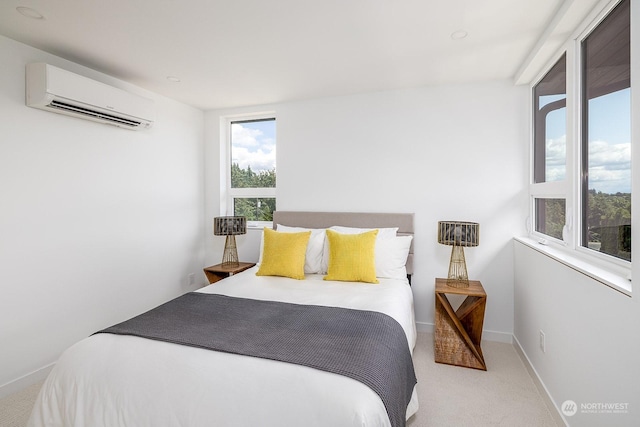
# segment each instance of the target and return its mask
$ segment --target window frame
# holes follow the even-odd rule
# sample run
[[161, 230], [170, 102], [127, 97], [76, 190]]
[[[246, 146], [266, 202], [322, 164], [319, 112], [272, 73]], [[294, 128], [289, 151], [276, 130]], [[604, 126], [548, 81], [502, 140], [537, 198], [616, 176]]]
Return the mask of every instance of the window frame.
[[[583, 132], [582, 109], [583, 102], [582, 85], [582, 43], [623, 0], [613, 0], [602, 4], [577, 28], [569, 39], [544, 65], [529, 86], [530, 129], [529, 186], [529, 212], [527, 222], [527, 230], [530, 238], [536, 241], [568, 255], [583, 266], [578, 269], [583, 270], [585, 264], [594, 266], [594, 271], [602, 270], [621, 278], [620, 283], [628, 282], [628, 286], [612, 284], [610, 280], [600, 280], [605, 284], [627, 295], [631, 295], [631, 286], [628, 280], [631, 276], [633, 261], [628, 261], [583, 247], [581, 243], [583, 220], [582, 208], [583, 204], [582, 177], [583, 148], [582, 139]], [[560, 59], [566, 54], [566, 171], [565, 180], [535, 183], [535, 106], [534, 89]], [[565, 225], [562, 240], [536, 231], [536, 199], [565, 199]], [[631, 168], [633, 177], [639, 173], [634, 153], [632, 148]], [[632, 115], [631, 122], [631, 140], [633, 144], [636, 128]], [[633, 28], [634, 14], [632, 5], [631, 19], [632, 31], [631, 36], [633, 45]], [[633, 185], [634, 181], [632, 177], [632, 211], [634, 206]], [[632, 70], [634, 62], [634, 54], [632, 46], [631, 58]], [[639, 244], [632, 235], [632, 247]], [[637, 226], [632, 216], [632, 230]], [[635, 102], [632, 88], [632, 111]], [[631, 86], [633, 87], [634, 76], [632, 71]]]
[[[575, 92], [570, 76], [575, 71], [575, 54], [565, 47], [549, 60], [531, 84], [529, 92], [530, 124], [530, 135], [529, 210], [529, 217], [527, 224], [529, 234], [539, 242], [545, 244], [552, 243], [559, 246], [568, 247], [573, 246], [573, 237], [571, 232], [573, 219], [569, 217], [573, 211], [575, 196], [572, 190], [573, 184], [572, 179], [575, 166], [573, 162], [574, 154], [574, 147], [570, 141], [574, 134], [573, 130], [575, 102], [574, 96]], [[538, 104], [535, 98], [535, 88], [547, 75], [552, 68], [565, 56], [566, 70], [566, 86], [565, 111], [566, 117], [565, 180], [536, 182], [536, 140], [535, 136], [536, 116], [535, 108]], [[565, 239], [558, 239], [552, 236], [536, 231], [536, 199], [565, 199], [565, 227], [567, 232], [563, 233]]]
[[[277, 126], [277, 117], [275, 111], [260, 112], [234, 115], [221, 117], [220, 122], [221, 157], [220, 166], [221, 190], [220, 211], [220, 215], [234, 215], [234, 199], [239, 198], [273, 198], [277, 200], [277, 177], [276, 180], [276, 187], [268, 188], [264, 187], [250, 188], [231, 188], [231, 175], [232, 157], [231, 124], [237, 122], [244, 122], [274, 120]], [[252, 229], [261, 229], [265, 227], [272, 227], [272, 221], [251, 221], [247, 220], [247, 228]], [[276, 138], [276, 148], [277, 146], [277, 136]]]

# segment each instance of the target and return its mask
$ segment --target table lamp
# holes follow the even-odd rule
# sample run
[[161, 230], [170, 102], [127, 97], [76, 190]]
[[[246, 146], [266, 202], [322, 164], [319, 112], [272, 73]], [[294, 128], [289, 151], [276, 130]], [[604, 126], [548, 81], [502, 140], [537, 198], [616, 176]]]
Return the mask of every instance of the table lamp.
[[471, 222], [449, 221], [438, 221], [438, 243], [446, 245], [451, 245], [452, 247], [448, 276], [446, 282], [448, 286], [459, 288], [464, 288], [469, 287], [469, 282], [463, 248], [468, 247], [479, 246], [479, 224]]
[[240, 216], [223, 216], [223, 217], [214, 217], [214, 235], [222, 236], [226, 236], [225, 246], [222, 261], [222, 265], [226, 267], [235, 267], [239, 266], [239, 262], [235, 237], [237, 235], [246, 234], [246, 217]]

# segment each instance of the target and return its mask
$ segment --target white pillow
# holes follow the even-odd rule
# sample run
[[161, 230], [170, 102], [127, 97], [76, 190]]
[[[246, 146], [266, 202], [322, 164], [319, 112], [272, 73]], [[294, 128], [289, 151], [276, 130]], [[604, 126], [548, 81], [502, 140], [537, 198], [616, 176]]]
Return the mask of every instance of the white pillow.
[[259, 266], [262, 264], [263, 255], [264, 249], [264, 226], [261, 233], [260, 247], [259, 254], [259, 259], [256, 265]]
[[377, 229], [378, 231], [377, 239], [384, 239], [396, 237], [399, 227], [391, 228], [359, 228], [339, 226], [331, 226], [330, 229], [334, 230], [342, 234], [359, 234]]
[[407, 278], [406, 264], [413, 236], [400, 236], [376, 241], [375, 254], [375, 258], [376, 276], [380, 278], [405, 279]]
[[[359, 228], [340, 226], [331, 226], [330, 229], [342, 234], [359, 234], [377, 229], [375, 228]], [[388, 239], [395, 238], [398, 228], [377, 228], [378, 232], [376, 239], [376, 247], [379, 241]], [[325, 236], [321, 272], [321, 274], [327, 274], [329, 258], [329, 245], [328, 240]]]
[[304, 270], [306, 274], [318, 274], [321, 272], [323, 255], [323, 249], [325, 241], [325, 229], [312, 229], [297, 227], [291, 227], [279, 224], [277, 224], [277, 231], [280, 232], [291, 233], [311, 231], [311, 235], [307, 246]]

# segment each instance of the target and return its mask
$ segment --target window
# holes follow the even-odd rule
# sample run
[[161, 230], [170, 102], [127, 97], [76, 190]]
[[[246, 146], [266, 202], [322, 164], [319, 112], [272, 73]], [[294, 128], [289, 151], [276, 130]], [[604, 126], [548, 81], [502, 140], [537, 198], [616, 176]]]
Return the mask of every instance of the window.
[[565, 179], [566, 169], [566, 57], [564, 54], [539, 83], [534, 87], [534, 115], [534, 183], [560, 181]]
[[631, 257], [631, 113], [630, 86], [630, 0], [621, 2], [582, 42], [582, 96], [583, 102], [581, 115], [582, 127], [582, 227], [581, 246], [629, 261]]
[[599, 22], [585, 24], [582, 35], [567, 43], [566, 48], [532, 87], [532, 167], [530, 188], [533, 236], [563, 245], [579, 254], [609, 265], [616, 271], [630, 268], [631, 253], [631, 107], [630, 48], [630, 0], [622, 0], [607, 13], [603, 13]]
[[533, 91], [534, 112], [533, 117], [533, 133], [534, 137], [533, 150], [533, 180], [534, 184], [532, 192], [534, 205], [535, 231], [549, 237], [563, 241], [563, 230], [566, 219], [566, 200], [567, 186], [566, 181], [567, 167], [567, 149], [566, 145], [567, 125], [566, 54], [562, 56], [539, 82], [534, 86]]
[[564, 199], [559, 199], [535, 198], [536, 220], [536, 226], [535, 230], [538, 232], [560, 240], [563, 240], [563, 230], [566, 220], [566, 203]]
[[273, 212], [276, 208], [276, 121], [274, 117], [256, 117], [239, 120], [232, 119], [227, 121], [228, 135], [229, 159], [227, 180], [228, 184], [228, 193], [226, 211], [233, 215], [245, 216], [249, 222], [271, 222], [273, 218]]

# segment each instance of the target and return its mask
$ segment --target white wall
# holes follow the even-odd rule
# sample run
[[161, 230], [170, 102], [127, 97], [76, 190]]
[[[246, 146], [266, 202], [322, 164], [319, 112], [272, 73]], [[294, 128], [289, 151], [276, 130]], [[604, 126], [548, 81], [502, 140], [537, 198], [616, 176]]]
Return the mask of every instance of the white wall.
[[[527, 199], [523, 170], [526, 166], [527, 127], [526, 88], [516, 87], [508, 80], [487, 83], [434, 87], [330, 98], [224, 111], [211, 111], [206, 114], [206, 222], [219, 214], [220, 179], [216, 171], [220, 161], [220, 117], [224, 115], [273, 110], [277, 116], [277, 209], [286, 210], [415, 212], [416, 218], [414, 290], [417, 320], [421, 329], [430, 329], [434, 316], [434, 278], [446, 276], [451, 248], [437, 244], [437, 220], [467, 220], [480, 222], [480, 247], [465, 250], [470, 277], [482, 281], [488, 294], [484, 338], [510, 341], [513, 330], [513, 255], [511, 237], [524, 229], [523, 219]], [[258, 258], [259, 232], [252, 231], [238, 240], [240, 258], [249, 261]], [[210, 224], [206, 246], [208, 263], [219, 262], [224, 241], [213, 237]]]
[[[204, 255], [203, 228], [203, 112], [149, 92], [0, 36], [0, 197], [0, 395], [13, 391], [39, 375], [30, 374], [52, 364], [66, 347], [100, 329], [130, 317], [195, 287], [187, 284], [188, 273], [195, 273], [196, 283], [205, 281], [201, 271]], [[43, 61], [151, 98], [156, 102], [157, 120], [152, 130], [136, 132], [30, 108], [24, 104], [24, 72], [26, 62]]]
[[[597, 403], [612, 403], [627, 404], [629, 413], [623, 414], [601, 414], [583, 413], [580, 408], [577, 414], [564, 418], [571, 426], [637, 426], [640, 403], [640, 364], [637, 359], [640, 352], [640, 303], [534, 250], [519, 242], [515, 242], [515, 337], [558, 408], [567, 400], [573, 400], [577, 405]], [[539, 347], [539, 330], [545, 332], [545, 353]]]
[[[640, 299], [638, 286], [633, 285], [633, 299], [527, 246], [521, 242], [515, 241], [514, 337], [561, 415], [562, 403], [568, 400], [576, 402], [578, 412], [572, 416], [562, 416], [570, 426], [639, 426], [640, 389]], [[631, 13], [632, 29], [631, 58], [632, 86], [637, 85], [640, 66], [640, 44], [632, 42], [638, 39], [638, 33], [632, 30], [640, 27], [639, 2], [633, 0]], [[640, 201], [640, 192], [634, 190], [633, 201], [632, 252], [637, 255], [640, 251], [640, 230], [637, 207]], [[632, 121], [632, 132], [634, 144], [638, 142], [640, 127], [637, 111], [640, 111], [640, 92], [633, 90], [632, 95], [632, 110], [636, 112]], [[640, 188], [640, 150], [633, 149], [633, 189]], [[599, 411], [598, 404], [617, 404], [629, 412], [623, 413], [587, 413], [588, 408]], [[592, 12], [592, 18], [607, 7], [609, 1], [601, 0]], [[631, 275], [637, 279], [640, 275], [640, 264], [634, 256]], [[538, 333], [542, 330], [545, 335], [545, 353], [540, 349]], [[534, 64], [535, 75], [540, 73], [539, 64]], [[589, 23], [574, 24], [579, 28]], [[556, 43], [559, 39], [546, 41]]]

